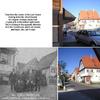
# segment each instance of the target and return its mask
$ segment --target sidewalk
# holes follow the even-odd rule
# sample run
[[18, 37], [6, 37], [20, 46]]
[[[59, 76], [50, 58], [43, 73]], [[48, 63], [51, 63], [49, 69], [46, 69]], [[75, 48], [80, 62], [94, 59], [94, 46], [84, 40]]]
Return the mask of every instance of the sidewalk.
[[76, 42], [76, 40], [74, 34], [75, 33], [69, 32], [68, 32], [66, 36], [64, 38], [64, 42]]
[[84, 86], [96, 88], [100, 88], [100, 83], [96, 84], [97, 83], [93, 84], [88, 84], [76, 82], [76, 83], [80, 84]]

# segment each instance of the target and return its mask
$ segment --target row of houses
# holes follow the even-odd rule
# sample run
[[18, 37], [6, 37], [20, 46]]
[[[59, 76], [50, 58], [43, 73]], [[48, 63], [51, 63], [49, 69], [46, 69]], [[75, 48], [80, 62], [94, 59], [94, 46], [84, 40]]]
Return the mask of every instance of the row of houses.
[[73, 28], [77, 31], [78, 30], [87, 29], [91, 30], [89, 29], [97, 29], [95, 30], [100, 29], [100, 17], [99, 13], [95, 10], [81, 10], [79, 13], [78, 17], [73, 21], [68, 23], [66, 23], [68, 29], [69, 28], [73, 29]]
[[100, 28], [100, 17], [99, 13], [95, 10], [94, 9], [92, 10], [81, 10], [79, 14], [78, 18], [76, 18], [75, 22], [74, 20], [75, 24], [77, 30], [86, 29], [93, 29]]
[[55, 52], [57, 51], [53, 52], [45, 56], [43, 56], [39, 61], [36, 57], [30, 60], [26, 63], [22, 63], [18, 62], [16, 68], [16, 70], [18, 74], [22, 74], [23, 72], [32, 71], [37, 72], [35, 71], [40, 71], [42, 74], [43, 75], [46, 77], [47, 85], [50, 84], [56, 84], [56, 79], [57, 75], [56, 77], [57, 73], [57, 67], [56, 69], [57, 65], [57, 52]]
[[76, 67], [73, 72], [71, 78], [73, 80], [77, 82], [83, 82], [87, 84], [96, 83], [100, 83], [100, 62], [97, 57], [87, 56], [85, 56], [81, 58], [79, 63], [79, 67]]

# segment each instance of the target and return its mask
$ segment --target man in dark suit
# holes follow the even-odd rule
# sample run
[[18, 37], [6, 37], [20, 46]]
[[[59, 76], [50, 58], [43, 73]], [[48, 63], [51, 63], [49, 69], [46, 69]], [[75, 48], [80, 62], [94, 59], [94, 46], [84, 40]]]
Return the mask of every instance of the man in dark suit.
[[40, 91], [41, 79], [41, 72], [42, 71], [38, 70], [35, 75], [35, 85], [36, 83], [35, 87], [36, 85], [35, 90], [39, 92]]
[[9, 79], [11, 86], [11, 91], [14, 92], [15, 84], [16, 84], [17, 76], [15, 72], [15, 69], [12, 69], [14, 70], [10, 73], [9, 78]]

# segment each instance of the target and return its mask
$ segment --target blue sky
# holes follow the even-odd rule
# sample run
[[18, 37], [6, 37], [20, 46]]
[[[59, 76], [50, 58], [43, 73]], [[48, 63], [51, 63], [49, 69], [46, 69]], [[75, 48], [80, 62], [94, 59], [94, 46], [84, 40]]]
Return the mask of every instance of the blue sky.
[[88, 55], [94, 57], [96, 56], [93, 50], [94, 49], [88, 48], [59, 48], [58, 51], [58, 61], [64, 60], [62, 61], [66, 62], [67, 66], [66, 64], [66, 71], [67, 69], [69, 73], [72, 73], [76, 66], [77, 68], [79, 66], [79, 62], [82, 56]]
[[63, 7], [67, 10], [71, 12], [75, 17], [78, 17], [78, 15], [81, 9], [82, 10], [92, 10], [93, 9], [99, 12], [100, 15], [100, 0], [63, 0]]

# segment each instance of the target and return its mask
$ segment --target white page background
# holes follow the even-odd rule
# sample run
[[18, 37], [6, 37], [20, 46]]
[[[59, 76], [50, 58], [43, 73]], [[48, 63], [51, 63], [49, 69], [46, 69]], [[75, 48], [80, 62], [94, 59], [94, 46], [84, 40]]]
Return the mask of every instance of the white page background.
[[[0, 47], [51, 47], [52, 45], [52, 0], [1, 0], [0, 3]], [[41, 21], [40, 19], [42, 26], [40, 27], [42, 28], [35, 31], [10, 31], [10, 29], [6, 29], [4, 28], [5, 26], [5, 22], [7, 17], [5, 17], [6, 12], [7, 13], [35, 13], [39, 13], [43, 14], [41, 16]]]

